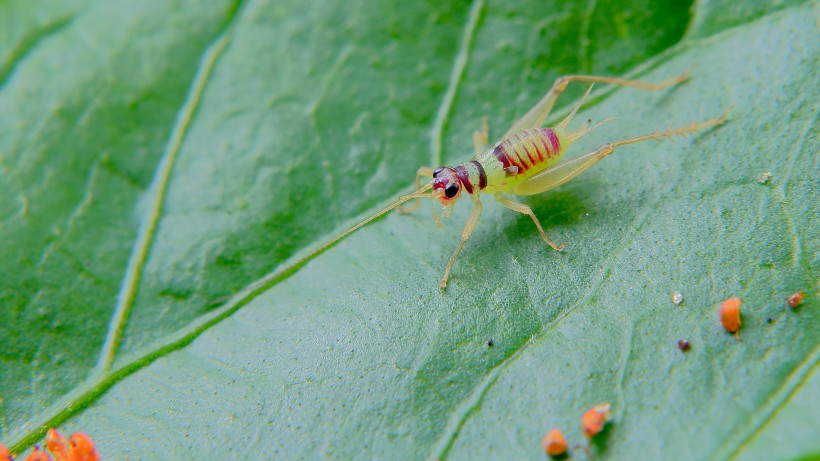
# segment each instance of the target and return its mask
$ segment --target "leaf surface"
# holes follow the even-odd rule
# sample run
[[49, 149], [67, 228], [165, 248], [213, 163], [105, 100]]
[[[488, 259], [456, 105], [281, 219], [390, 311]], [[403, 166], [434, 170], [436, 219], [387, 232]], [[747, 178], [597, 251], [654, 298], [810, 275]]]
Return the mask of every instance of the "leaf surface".
[[[3, 236], [2, 342], [2, 439], [23, 448], [54, 423], [92, 434], [106, 458], [255, 458], [271, 452], [283, 458], [544, 459], [538, 441], [551, 427], [560, 427], [573, 444], [582, 440], [577, 419], [593, 403], [612, 402], [614, 422], [592, 448], [607, 459], [757, 459], [764, 448], [773, 460], [808, 457], [820, 451], [815, 438], [791, 427], [816, 427], [820, 322], [817, 311], [818, 180], [816, 4], [791, 2], [774, 11], [759, 3], [735, 10], [717, 2], [697, 3], [690, 21], [688, 5], [635, 2], [625, 6], [492, 2], [460, 5], [248, 3], [185, 2], [169, 6], [160, 1], [3, 4], [20, 25], [1, 37], [0, 232]], [[625, 74], [656, 82], [692, 68], [691, 81], [658, 94], [598, 87], [577, 121], [620, 115], [573, 147], [572, 157], [608, 141], [715, 117], [734, 104], [729, 124], [682, 139], [624, 147], [583, 176], [552, 192], [528, 200], [553, 240], [571, 242], [563, 254], [550, 251], [528, 219], [487, 202], [480, 224], [457, 262], [447, 291], [438, 290], [438, 281], [469, 210], [462, 205], [440, 233], [429, 223], [427, 204], [411, 215], [391, 214], [316, 256], [313, 249], [409, 187], [417, 166], [467, 160], [482, 114], [497, 135], [541, 96], [555, 76], [568, 73]], [[717, 323], [717, 304], [730, 295], [744, 298], [740, 343]], [[803, 306], [792, 311], [782, 301], [799, 288], [808, 294]], [[212, 302], [256, 283], [259, 288], [221, 305]], [[678, 338], [693, 343], [687, 354], [676, 348]], [[685, 296], [679, 307], [669, 299], [675, 289]], [[774, 175], [766, 185], [757, 182], [764, 171]]]

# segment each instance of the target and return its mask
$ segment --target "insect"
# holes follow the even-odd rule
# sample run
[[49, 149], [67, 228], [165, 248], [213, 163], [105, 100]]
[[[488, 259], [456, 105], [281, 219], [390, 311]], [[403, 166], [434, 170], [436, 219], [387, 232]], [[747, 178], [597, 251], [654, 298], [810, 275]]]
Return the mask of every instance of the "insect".
[[[574, 159], [558, 163], [572, 143], [612, 118], [574, 130], [569, 129], [570, 123], [595, 83], [601, 83], [654, 91], [680, 83], [686, 79], [686, 74], [656, 83], [600, 76], [578, 75], [558, 77], [546, 94], [493, 145], [487, 149], [488, 132], [486, 121], [482, 130], [473, 133], [474, 154], [473, 160], [455, 166], [419, 167], [416, 177], [416, 192], [402, 196], [378, 212], [350, 228], [318, 249], [317, 254], [354, 231], [395, 208], [405, 212], [413, 211], [419, 204], [418, 199], [427, 198], [438, 200], [443, 208], [441, 218], [449, 217], [457, 200], [466, 195], [471, 199], [472, 209], [461, 234], [461, 240], [447, 263], [440, 286], [444, 288], [457, 257], [478, 223], [483, 207], [481, 193], [491, 194], [502, 205], [516, 212], [528, 215], [533, 221], [542, 239], [554, 250], [561, 251], [566, 244], [557, 244], [549, 239], [537, 217], [529, 206], [512, 199], [508, 195], [535, 195], [555, 188], [574, 178], [611, 153], [618, 147], [639, 142], [681, 135], [723, 123], [729, 111], [714, 119], [680, 128], [665, 130], [603, 144], [593, 151]], [[585, 82], [591, 84], [584, 96], [565, 119], [553, 128], [541, 128], [559, 96], [571, 82]], [[432, 178], [426, 185], [421, 186], [422, 177]], [[415, 205], [404, 207], [405, 202], [416, 200]], [[441, 224], [440, 218], [434, 214], [437, 224]]]

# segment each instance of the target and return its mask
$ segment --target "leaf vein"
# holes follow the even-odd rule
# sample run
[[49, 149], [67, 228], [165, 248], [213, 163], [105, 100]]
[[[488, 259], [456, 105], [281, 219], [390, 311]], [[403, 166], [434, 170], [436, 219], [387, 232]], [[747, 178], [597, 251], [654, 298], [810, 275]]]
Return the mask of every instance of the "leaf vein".
[[7, 59], [0, 68], [0, 91], [7, 85], [15, 71], [19, 66], [35, 49], [42, 41], [66, 28], [75, 20], [73, 15], [58, 18], [23, 37], [16, 48], [11, 51]]
[[498, 379], [502, 371], [521, 357], [529, 347], [545, 337], [546, 333], [558, 325], [579, 307], [585, 305], [597, 292], [606, 279], [609, 272], [618, 256], [626, 251], [627, 243], [647, 220], [650, 210], [656, 208], [653, 204], [642, 207], [639, 215], [634, 218], [628, 228], [624, 230], [622, 239], [605, 260], [609, 263], [602, 267], [597, 276], [595, 281], [578, 301], [565, 309], [552, 321], [547, 323], [514, 353], [491, 369], [485, 378], [477, 386], [474, 391], [466, 397], [458, 407], [469, 405], [466, 409], [453, 414], [458, 420], [451, 419], [442, 435], [436, 443], [428, 459], [444, 459], [454, 444], [468, 418], [480, 409], [483, 399]]
[[117, 351], [140, 282], [141, 274], [147, 259], [163, 209], [172, 171], [187, 132], [192, 123], [206, 86], [222, 54], [231, 38], [233, 27], [237, 20], [240, 8], [235, 8], [223, 29], [206, 49], [187, 96], [175, 121], [168, 144], [159, 163], [149, 191], [151, 207], [140, 226], [117, 298], [117, 303], [101, 351], [99, 360], [93, 374], [97, 379], [109, 372]]
[[788, 194], [787, 187], [795, 168], [798, 159], [805, 150], [805, 145], [809, 134], [816, 125], [818, 115], [818, 111], [814, 109], [814, 117], [807, 123], [798, 143], [795, 143], [794, 147], [791, 151], [796, 152], [792, 157], [783, 181], [777, 189], [775, 189], [785, 220], [790, 236], [792, 263], [794, 267], [799, 267], [802, 257], [802, 246], [800, 237], [797, 231], [797, 227], [791, 214], [785, 210], [786, 206]]
[[757, 412], [756, 417], [750, 418], [750, 424], [743, 430], [736, 432], [737, 437], [727, 439], [726, 443], [718, 449], [718, 454], [711, 459], [734, 459], [741, 454], [742, 448], [752, 441], [756, 435], [762, 431], [766, 426], [789, 401], [793, 395], [797, 394], [809, 379], [813, 371], [820, 362], [820, 345], [817, 345], [812, 351], [783, 381], [781, 385], [772, 394], [766, 405], [761, 406], [761, 410]]
[[591, 61], [590, 57], [591, 53], [591, 41], [589, 38], [594, 13], [597, 7], [597, 0], [589, 0], [583, 15], [582, 22], [579, 32], [579, 37], [580, 41], [579, 46], [580, 68], [583, 72], [590, 73], [592, 69]]
[[478, 25], [481, 19], [484, 8], [484, 0], [475, 0], [470, 9], [468, 20], [463, 33], [460, 46], [455, 60], [446, 92], [437, 112], [431, 134], [431, 141], [432, 165], [442, 165], [442, 143], [443, 133], [453, 109], [453, 104], [465, 71], [469, 55]]

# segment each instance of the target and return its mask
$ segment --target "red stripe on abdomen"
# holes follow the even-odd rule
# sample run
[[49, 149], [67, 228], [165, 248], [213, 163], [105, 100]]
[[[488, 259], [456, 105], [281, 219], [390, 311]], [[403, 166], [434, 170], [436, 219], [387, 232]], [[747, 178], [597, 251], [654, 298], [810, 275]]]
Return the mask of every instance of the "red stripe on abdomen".
[[549, 154], [545, 157], [549, 159], [559, 154], [560, 152], [560, 143], [557, 135], [552, 129], [548, 128], [542, 128], [538, 130], [541, 132], [541, 137], [546, 139], [549, 143], [548, 150]]
[[529, 129], [513, 135], [507, 138], [497, 145], [493, 151], [496, 157], [502, 164], [504, 168], [514, 166], [518, 168], [518, 174], [524, 173], [530, 168], [555, 156], [560, 152], [560, 146], [558, 138], [554, 131], [549, 128], [539, 128], [535, 129]]
[[494, 149], [493, 152], [496, 157], [502, 164], [503, 168], [507, 169], [512, 166], [514, 166], [521, 170], [521, 166], [515, 162], [513, 158], [510, 154], [511, 149], [510, 148], [511, 142], [508, 140], [504, 140], [497, 145]]

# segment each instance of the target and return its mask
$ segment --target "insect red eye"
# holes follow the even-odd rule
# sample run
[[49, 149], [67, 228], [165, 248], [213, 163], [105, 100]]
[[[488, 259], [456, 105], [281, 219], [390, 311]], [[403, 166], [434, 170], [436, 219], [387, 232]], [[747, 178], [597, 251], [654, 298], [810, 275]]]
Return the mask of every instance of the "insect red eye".
[[448, 198], [452, 198], [458, 193], [459, 189], [459, 184], [455, 183], [449, 183], [445, 188], [445, 196]]

